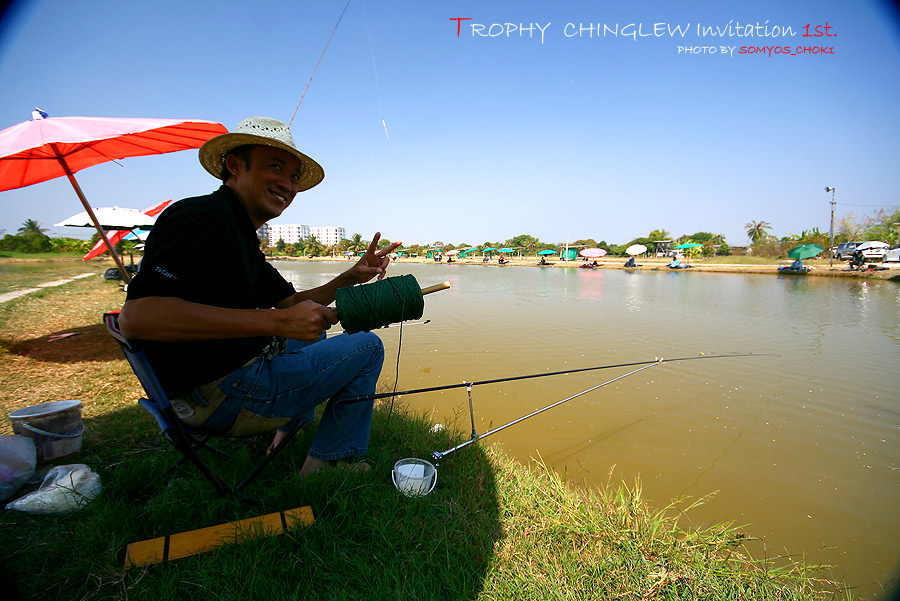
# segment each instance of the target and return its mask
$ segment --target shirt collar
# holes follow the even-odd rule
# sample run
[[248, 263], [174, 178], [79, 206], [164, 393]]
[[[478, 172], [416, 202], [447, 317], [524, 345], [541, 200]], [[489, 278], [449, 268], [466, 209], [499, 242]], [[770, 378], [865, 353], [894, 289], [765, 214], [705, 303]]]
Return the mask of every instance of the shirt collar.
[[254, 225], [245, 206], [241, 202], [237, 194], [228, 186], [224, 184], [217, 190], [216, 194], [225, 199], [229, 207], [233, 213], [238, 224], [245, 235], [252, 236], [258, 243], [258, 239]]

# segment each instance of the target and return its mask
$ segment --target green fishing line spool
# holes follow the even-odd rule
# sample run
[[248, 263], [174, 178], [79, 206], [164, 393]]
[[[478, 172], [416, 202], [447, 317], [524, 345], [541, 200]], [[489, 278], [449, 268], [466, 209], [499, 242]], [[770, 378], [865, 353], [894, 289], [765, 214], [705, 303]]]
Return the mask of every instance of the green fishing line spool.
[[450, 282], [445, 282], [422, 289], [413, 275], [404, 275], [382, 279], [369, 284], [351, 287], [339, 288], [336, 294], [336, 306], [341, 326], [346, 333], [353, 333], [386, 327], [391, 324], [422, 317], [424, 309], [424, 295], [450, 287]]

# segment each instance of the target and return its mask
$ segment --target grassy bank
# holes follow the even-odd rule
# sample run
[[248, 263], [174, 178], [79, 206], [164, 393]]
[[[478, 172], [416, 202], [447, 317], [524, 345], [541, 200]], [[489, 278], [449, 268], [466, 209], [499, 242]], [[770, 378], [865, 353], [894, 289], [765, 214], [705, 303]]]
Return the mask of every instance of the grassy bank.
[[[505, 600], [586, 599], [849, 599], [817, 569], [787, 559], [750, 559], [741, 530], [725, 524], [700, 530], [684, 526], [690, 505], [651, 509], [642, 499], [640, 484], [622, 485], [612, 476], [608, 485], [589, 490], [575, 488], [537, 462], [525, 467], [489, 447], [473, 445], [449, 457], [438, 467], [439, 481], [433, 494], [416, 500], [400, 496], [390, 482], [390, 469], [402, 457], [429, 457], [434, 450], [447, 448], [465, 438], [453, 425], [433, 433], [430, 422], [399, 407], [378, 406], [367, 460], [374, 469], [364, 473], [330, 470], [304, 480], [295, 477], [314, 431], [305, 431], [246, 492], [262, 500], [261, 508], [219, 498], [190, 468], [159, 476], [174, 456], [157, 437], [155, 424], [135, 404], [139, 389], [118, 350], [100, 326], [100, 313], [118, 307], [124, 298], [118, 284], [97, 277], [43, 290], [0, 305], [1, 433], [12, 432], [5, 417], [13, 409], [51, 400], [75, 398], [83, 401], [86, 430], [83, 450], [67, 463], [86, 462], [101, 475], [105, 491], [88, 508], [68, 516], [32, 516], [10, 511], [0, 512], [0, 565], [8, 599], [461, 599]], [[124, 571], [124, 547], [132, 542], [306, 505], [311, 506], [317, 522], [311, 527], [155, 567]], [[267, 440], [224, 440], [221, 446], [236, 456], [236, 468], [217, 462], [231, 476], [257, 460]], [[78, 335], [51, 341], [51, 335], [69, 332]]]
[[108, 267], [113, 265], [112, 261], [96, 262], [98, 261], [82, 262], [80, 256], [69, 256], [38, 257], [26, 255], [11, 257], [9, 253], [1, 253], [0, 258], [0, 294], [34, 287], [45, 282], [69, 278], [85, 273], [93, 273], [102, 274]]

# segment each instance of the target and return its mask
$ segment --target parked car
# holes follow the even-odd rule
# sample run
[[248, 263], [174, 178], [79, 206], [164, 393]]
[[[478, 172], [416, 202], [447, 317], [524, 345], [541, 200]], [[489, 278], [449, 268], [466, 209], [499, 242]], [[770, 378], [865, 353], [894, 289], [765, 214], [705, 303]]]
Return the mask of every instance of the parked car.
[[855, 249], [861, 251], [865, 259], [870, 261], [877, 260], [882, 260], [890, 246], [888, 244], [880, 241], [867, 241], [860, 244]]
[[883, 259], [884, 262], [900, 262], [900, 243], [890, 248], [885, 255]]
[[850, 259], [857, 246], [861, 244], [861, 242], [845, 242], [840, 244], [839, 244], [833, 252], [833, 257], [841, 261]]

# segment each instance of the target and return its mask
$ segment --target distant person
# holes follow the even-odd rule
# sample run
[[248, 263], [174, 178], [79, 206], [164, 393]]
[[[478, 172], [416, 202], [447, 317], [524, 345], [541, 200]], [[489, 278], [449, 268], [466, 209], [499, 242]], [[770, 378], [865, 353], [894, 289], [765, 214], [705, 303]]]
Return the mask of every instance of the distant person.
[[668, 268], [675, 269], [683, 269], [691, 267], [687, 264], [682, 263], [676, 256], [667, 266]]
[[783, 266], [779, 268], [779, 271], [804, 271], [804, 267], [801, 259], [796, 259], [788, 266]]
[[640, 267], [641, 265], [636, 263], [635, 257], [631, 256], [625, 264], [624, 267], [629, 268], [636, 267]]

